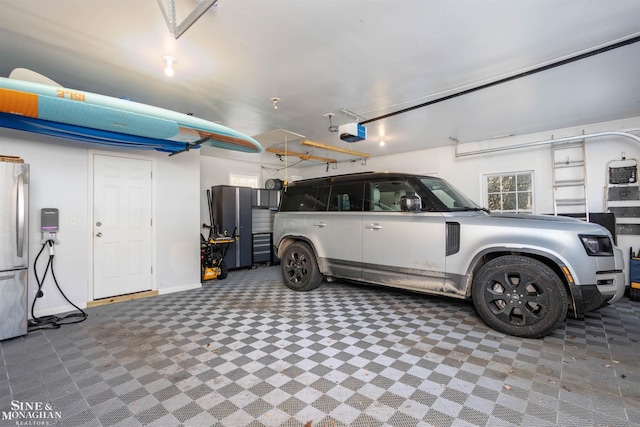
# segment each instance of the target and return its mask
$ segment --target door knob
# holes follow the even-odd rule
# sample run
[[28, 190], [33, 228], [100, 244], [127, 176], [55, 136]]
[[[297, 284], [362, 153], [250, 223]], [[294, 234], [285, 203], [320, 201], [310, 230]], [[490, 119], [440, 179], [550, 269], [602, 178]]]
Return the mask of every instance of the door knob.
[[102, 237], [102, 233], [101, 232], [97, 232], [96, 235], [96, 237]]

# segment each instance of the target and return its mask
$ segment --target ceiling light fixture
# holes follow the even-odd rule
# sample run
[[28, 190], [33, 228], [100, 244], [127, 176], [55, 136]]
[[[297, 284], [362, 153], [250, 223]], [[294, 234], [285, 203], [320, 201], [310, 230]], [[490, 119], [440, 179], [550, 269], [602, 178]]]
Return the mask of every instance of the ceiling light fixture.
[[332, 117], [336, 115], [333, 113], [327, 113], [322, 116], [329, 118], [329, 126], [328, 128], [329, 132], [338, 132], [339, 130], [339, 126], [335, 125], [332, 124]]
[[177, 59], [172, 56], [166, 55], [161, 58], [166, 62], [166, 66], [164, 70], [165, 75], [169, 77], [173, 77], [175, 73], [174, 69], [173, 68], [173, 64], [177, 62]]
[[271, 99], [273, 106], [274, 109], [278, 109], [278, 105], [277, 105], [280, 100], [280, 98], [275, 97], [271, 98]]
[[380, 146], [384, 146], [385, 145], [385, 141], [382, 139], [380, 139], [380, 143], [379, 144]]

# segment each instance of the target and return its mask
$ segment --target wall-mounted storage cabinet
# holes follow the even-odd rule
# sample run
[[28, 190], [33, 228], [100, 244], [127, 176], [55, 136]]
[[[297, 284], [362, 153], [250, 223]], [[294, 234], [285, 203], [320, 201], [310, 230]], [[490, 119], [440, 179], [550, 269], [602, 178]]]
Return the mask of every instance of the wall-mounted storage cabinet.
[[623, 159], [610, 161], [608, 165], [607, 202], [607, 210], [615, 215], [616, 229], [616, 235], [640, 235], [640, 193], [639, 189], [637, 163], [635, 159]]
[[277, 210], [279, 205], [280, 197], [281, 192], [279, 190], [257, 189], [252, 189], [252, 206], [259, 208], [273, 209]]

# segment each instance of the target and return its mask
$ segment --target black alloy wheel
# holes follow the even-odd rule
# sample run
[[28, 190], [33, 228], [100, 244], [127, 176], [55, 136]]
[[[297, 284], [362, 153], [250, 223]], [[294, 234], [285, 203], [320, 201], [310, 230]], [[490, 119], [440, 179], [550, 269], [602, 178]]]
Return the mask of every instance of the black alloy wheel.
[[538, 338], [549, 334], [565, 320], [568, 307], [566, 290], [563, 283], [555, 272], [548, 266], [537, 260], [523, 256], [510, 255], [500, 257], [490, 261], [481, 268], [474, 277], [472, 291], [472, 298], [477, 311], [487, 324], [498, 331], [511, 335], [529, 338]]
[[281, 268], [285, 283], [290, 289], [298, 291], [309, 291], [318, 287], [322, 281], [322, 275], [319, 270], [318, 266], [314, 253], [308, 245], [302, 242], [295, 242], [287, 247], [284, 251], [281, 261]]

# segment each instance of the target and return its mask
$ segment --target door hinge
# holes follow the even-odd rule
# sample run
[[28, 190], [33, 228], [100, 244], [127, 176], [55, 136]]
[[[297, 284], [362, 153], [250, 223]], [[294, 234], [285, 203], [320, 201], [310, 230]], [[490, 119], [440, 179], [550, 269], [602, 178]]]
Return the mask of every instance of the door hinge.
[[151, 266], [150, 269], [151, 274], [153, 274], [153, 266]]

